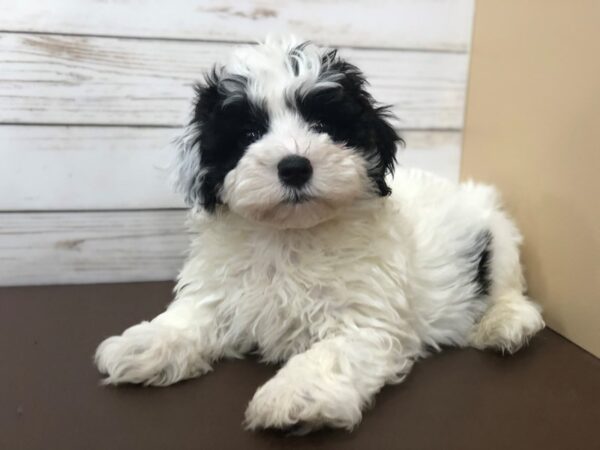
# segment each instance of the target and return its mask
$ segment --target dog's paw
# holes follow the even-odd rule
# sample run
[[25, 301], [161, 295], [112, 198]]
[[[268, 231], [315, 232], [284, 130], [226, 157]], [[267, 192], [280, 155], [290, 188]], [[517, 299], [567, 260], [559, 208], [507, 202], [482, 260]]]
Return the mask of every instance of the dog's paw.
[[[325, 426], [339, 428], [352, 429], [361, 419], [360, 407], [353, 398], [346, 403], [339, 398], [335, 398], [333, 392], [328, 392], [321, 387], [317, 388], [308, 380], [293, 380], [279, 374], [262, 386], [258, 390], [249, 404], [245, 414], [245, 427], [250, 430], [274, 428], [290, 431], [296, 434], [303, 434]], [[342, 389], [336, 393], [341, 394]]]
[[245, 427], [252, 430], [258, 429], [275, 428], [288, 430], [298, 426], [303, 427], [318, 428], [322, 422], [315, 399], [306, 391], [293, 384], [286, 384], [281, 377], [276, 377], [260, 387], [249, 404], [245, 414]]
[[530, 301], [515, 295], [513, 300], [506, 300], [492, 306], [476, 327], [470, 338], [470, 344], [474, 347], [480, 349], [491, 349], [503, 352], [514, 353], [526, 344], [532, 336], [544, 328], [545, 324], [538, 306]]
[[106, 374], [103, 384], [115, 384], [130, 383], [161, 386], [169, 385], [183, 379], [192, 377], [210, 370], [210, 365], [199, 357], [198, 352], [193, 343], [178, 330], [147, 322], [143, 322], [126, 330], [122, 335], [108, 338], [99, 345], [95, 355], [95, 362], [98, 369], [101, 373]]

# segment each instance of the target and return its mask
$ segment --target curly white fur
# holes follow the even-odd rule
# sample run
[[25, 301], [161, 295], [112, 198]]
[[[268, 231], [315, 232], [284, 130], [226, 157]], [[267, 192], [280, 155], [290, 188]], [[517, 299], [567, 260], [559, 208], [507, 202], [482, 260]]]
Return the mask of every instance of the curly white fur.
[[[288, 361], [275, 378], [258, 390], [247, 411], [248, 427], [284, 427], [301, 422], [311, 426], [328, 425], [352, 428], [360, 421], [362, 408], [385, 383], [399, 380], [418, 358], [425, 355], [427, 346], [454, 345], [515, 350], [544, 325], [537, 307], [524, 297], [517, 248], [521, 237], [498, 207], [493, 189], [472, 184], [457, 186], [420, 172], [400, 170], [392, 198], [359, 203], [336, 218], [308, 230], [273, 230], [230, 214], [214, 218], [202, 215], [190, 217], [194, 238], [190, 256], [181, 273], [175, 302], [153, 321], [134, 326], [120, 336], [109, 338], [99, 347], [96, 358], [99, 369], [108, 375], [104, 382], [114, 384], [127, 382], [165, 385], [206, 372], [219, 357], [241, 355], [257, 344], [266, 362]], [[474, 231], [483, 225], [495, 230], [492, 271], [495, 282], [491, 298], [474, 301], [456, 261], [456, 249], [470, 247]]]

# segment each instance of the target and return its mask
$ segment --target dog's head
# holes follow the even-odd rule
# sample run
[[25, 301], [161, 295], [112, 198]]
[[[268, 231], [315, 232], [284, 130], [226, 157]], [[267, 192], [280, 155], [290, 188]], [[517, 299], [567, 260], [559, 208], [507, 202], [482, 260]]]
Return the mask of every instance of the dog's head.
[[284, 228], [308, 228], [333, 217], [337, 212], [359, 200], [388, 195], [390, 191], [384, 177], [393, 170], [397, 143], [401, 140], [389, 122], [390, 114], [387, 107], [378, 106], [366, 89], [366, 80], [358, 68], [339, 57], [335, 50], [324, 50], [310, 43], [268, 41], [263, 44], [238, 48], [227, 65], [214, 68], [203, 83], [197, 85], [193, 116], [180, 143], [178, 184], [185, 194], [188, 203], [211, 212], [223, 205], [233, 212], [252, 220]]

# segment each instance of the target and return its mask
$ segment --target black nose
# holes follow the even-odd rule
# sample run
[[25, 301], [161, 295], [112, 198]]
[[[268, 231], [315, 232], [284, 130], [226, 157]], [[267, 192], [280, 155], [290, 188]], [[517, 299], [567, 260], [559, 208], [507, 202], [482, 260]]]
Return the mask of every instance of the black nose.
[[298, 188], [304, 185], [311, 178], [313, 170], [310, 162], [307, 158], [297, 155], [292, 155], [284, 157], [277, 165], [278, 175], [280, 179], [285, 185]]

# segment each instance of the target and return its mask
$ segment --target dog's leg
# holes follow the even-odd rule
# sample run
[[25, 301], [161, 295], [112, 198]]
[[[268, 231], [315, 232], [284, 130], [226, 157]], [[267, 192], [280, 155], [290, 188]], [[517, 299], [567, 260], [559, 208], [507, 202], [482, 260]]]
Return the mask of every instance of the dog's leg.
[[491, 269], [492, 280], [490, 305], [478, 324], [473, 328], [470, 338], [470, 344], [474, 347], [480, 349], [488, 348], [513, 353], [526, 344], [531, 337], [545, 326], [541, 313], [541, 308], [524, 295], [525, 285], [519, 256], [520, 234], [513, 222], [500, 210], [492, 214], [491, 229], [492, 234]]
[[246, 427], [250, 429], [265, 428], [293, 428], [297, 432], [305, 432], [324, 426], [351, 429], [360, 422], [363, 409], [386, 382], [398, 382], [407, 374], [413, 363], [412, 357], [397, 338], [374, 331], [364, 330], [351, 335], [344, 335], [326, 339], [315, 344], [308, 350], [291, 358], [275, 377], [258, 389], [247, 409], [245, 419]]
[[527, 343], [530, 338], [545, 326], [541, 313], [541, 308], [518, 291], [514, 290], [500, 295], [495, 299], [480, 321], [475, 327], [470, 338], [470, 342], [473, 347], [480, 349], [490, 348], [504, 352], [513, 353]]
[[194, 377], [211, 370], [210, 362], [223, 355], [226, 350], [226, 343], [217, 336], [213, 310], [210, 305], [205, 305], [192, 297], [182, 297], [172, 303], [167, 310], [149, 322], [145, 321], [129, 328], [121, 335], [111, 337], [102, 342], [96, 351], [95, 360], [98, 370], [107, 375], [104, 384], [135, 383], [160, 386], [168, 385], [184, 379]]

